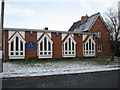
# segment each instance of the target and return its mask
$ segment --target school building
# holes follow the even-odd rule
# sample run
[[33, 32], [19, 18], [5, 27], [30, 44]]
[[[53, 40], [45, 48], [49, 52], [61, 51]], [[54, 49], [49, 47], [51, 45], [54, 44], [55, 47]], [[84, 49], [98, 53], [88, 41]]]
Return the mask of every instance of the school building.
[[48, 28], [43, 29], [45, 30], [35, 29], [31, 29], [13, 28], [4, 28], [3, 33], [3, 60], [6, 61], [16, 59], [26, 59], [34, 57], [43, 58], [60, 58], [79, 57], [94, 57], [111, 56], [111, 49], [110, 36], [110, 32], [109, 32], [105, 22], [100, 14], [101, 13], [98, 13], [94, 14], [89, 17], [88, 15], [80, 17], [82, 19], [74, 23], [73, 24], [68, 31], [58, 31], [48, 30]]

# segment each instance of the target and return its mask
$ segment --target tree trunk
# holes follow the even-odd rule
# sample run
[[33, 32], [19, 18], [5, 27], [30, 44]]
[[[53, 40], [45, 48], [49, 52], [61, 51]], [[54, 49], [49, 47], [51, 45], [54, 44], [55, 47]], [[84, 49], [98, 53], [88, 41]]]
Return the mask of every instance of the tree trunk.
[[112, 61], [114, 61], [115, 54], [113, 49], [111, 60]]
[[112, 56], [111, 61], [114, 61], [117, 50], [117, 42], [118, 41], [114, 42], [113, 47]]

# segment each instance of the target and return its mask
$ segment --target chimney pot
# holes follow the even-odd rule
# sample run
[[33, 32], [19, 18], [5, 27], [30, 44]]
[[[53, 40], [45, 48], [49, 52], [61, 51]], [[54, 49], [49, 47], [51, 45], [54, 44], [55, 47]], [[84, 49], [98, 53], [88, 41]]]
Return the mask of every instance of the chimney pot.
[[45, 27], [44, 30], [48, 30], [48, 27]]

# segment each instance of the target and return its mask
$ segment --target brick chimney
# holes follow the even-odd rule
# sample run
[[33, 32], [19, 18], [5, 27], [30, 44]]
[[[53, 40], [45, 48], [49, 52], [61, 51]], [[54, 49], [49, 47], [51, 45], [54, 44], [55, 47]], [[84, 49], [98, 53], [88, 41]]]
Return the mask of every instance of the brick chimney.
[[86, 13], [86, 16], [82, 16], [81, 19], [81, 21], [84, 21], [88, 19], [88, 15]]

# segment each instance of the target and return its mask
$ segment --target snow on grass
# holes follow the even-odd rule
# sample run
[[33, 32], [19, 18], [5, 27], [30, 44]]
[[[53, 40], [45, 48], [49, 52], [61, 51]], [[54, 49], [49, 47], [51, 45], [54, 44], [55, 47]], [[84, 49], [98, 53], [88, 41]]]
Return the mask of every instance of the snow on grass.
[[37, 76], [53, 75], [62, 74], [67, 74], [78, 73], [93, 72], [99, 71], [112, 70], [120, 69], [118, 66], [118, 63], [109, 64], [107, 65], [87, 62], [83, 61], [85, 62], [81, 61], [69, 62], [64, 61], [66, 62], [54, 62], [40, 63], [24, 64], [18, 64], [10, 62], [4, 62], [3, 65], [3, 71], [2, 76], [3, 78], [12, 77], [22, 77]]

